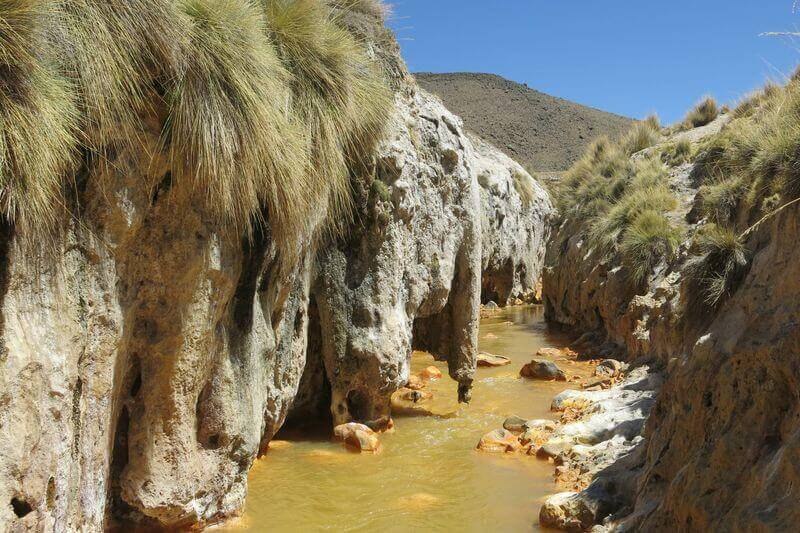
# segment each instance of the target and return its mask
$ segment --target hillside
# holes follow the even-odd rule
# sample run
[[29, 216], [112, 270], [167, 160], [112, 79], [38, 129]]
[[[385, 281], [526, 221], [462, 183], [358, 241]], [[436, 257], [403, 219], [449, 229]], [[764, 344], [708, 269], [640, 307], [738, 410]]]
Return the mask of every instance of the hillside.
[[530, 89], [526, 86], [492, 74], [458, 73], [439, 74], [419, 73], [415, 77], [422, 87], [440, 97], [448, 108], [463, 118], [466, 127], [502, 150], [528, 168], [539, 171], [563, 171], [578, 159], [590, 141], [602, 133], [617, 138], [630, 127], [632, 119], [584, 106]]

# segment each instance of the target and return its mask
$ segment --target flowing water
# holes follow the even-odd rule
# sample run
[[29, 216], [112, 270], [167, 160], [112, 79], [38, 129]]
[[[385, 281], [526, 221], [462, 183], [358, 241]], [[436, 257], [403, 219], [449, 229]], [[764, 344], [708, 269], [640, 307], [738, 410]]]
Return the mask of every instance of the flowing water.
[[[510, 308], [480, 322], [480, 349], [511, 358], [512, 364], [500, 368], [478, 368], [471, 405], [458, 405], [456, 383], [447, 377], [446, 364], [435, 362], [428, 353], [413, 353], [412, 372], [435, 364], [446, 376], [427, 385], [435, 397], [401, 413], [394, 413], [395, 432], [381, 435], [382, 453], [375, 455], [350, 453], [338, 443], [316, 440], [297, 440], [279, 443], [254, 465], [249, 475], [249, 490], [245, 513], [237, 525], [249, 531], [404, 531], [419, 530], [502, 531], [529, 531], [536, 528], [538, 509], [544, 497], [556, 491], [552, 464], [522, 454], [494, 455], [474, 450], [482, 435], [501, 426], [507, 416], [517, 414], [527, 419], [555, 417], [549, 408], [553, 396], [571, 385], [519, 379], [518, 370], [543, 346], [563, 346], [563, 340], [548, 334], [539, 307]], [[576, 363], [558, 362], [570, 374], [582, 374], [587, 370]]]

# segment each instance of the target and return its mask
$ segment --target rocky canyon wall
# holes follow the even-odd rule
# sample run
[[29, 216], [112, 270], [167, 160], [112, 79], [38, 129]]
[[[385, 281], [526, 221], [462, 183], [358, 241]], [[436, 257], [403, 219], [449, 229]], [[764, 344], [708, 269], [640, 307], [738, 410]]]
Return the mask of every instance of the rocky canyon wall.
[[[725, 115], [715, 123], [681, 135], [700, 145], [700, 158], [669, 169], [669, 186], [678, 201], [670, 216], [688, 224], [683, 243], [674, 257], [656, 264], [643, 282], [633, 282], [621, 254], [606, 254], [592, 247], [584, 225], [565, 217], [548, 247], [543, 292], [548, 320], [587, 332], [581, 340], [588, 353], [625, 358], [635, 367], [664, 373], [665, 380], [643, 431], [644, 441], [637, 440], [611, 465], [598, 472], [593, 483], [579, 495], [554, 497], [545, 510], [557, 514], [563, 527], [589, 528], [594, 523], [601, 524], [600, 530], [683, 531], [743, 530], [790, 531], [800, 516], [797, 500], [797, 447], [799, 398], [797, 356], [800, 347], [797, 275], [798, 250], [795, 245], [800, 211], [792, 204], [753, 226], [761, 215], [756, 209], [743, 207], [732, 216], [753, 228], [745, 232], [740, 229], [748, 259], [746, 270], [718, 305], [698, 305], [700, 289], [690, 273], [691, 255], [698, 252], [691, 238], [704, 232], [711, 221], [699, 215], [705, 189], [700, 189], [705, 142], [720, 134], [731, 117]], [[631, 385], [623, 384], [616, 395], [622, 399]], [[650, 150], [659, 153], [673, 138]]]
[[[467, 399], [474, 370], [482, 271], [495, 264], [512, 266], [492, 275], [510, 297], [529, 290], [537, 277], [550, 203], [542, 189], [512, 161], [469, 139], [461, 124], [439, 101], [418, 89], [407, 74], [391, 34], [372, 13], [349, 12], [339, 20], [364, 41], [371, 57], [381, 63], [396, 102], [382, 142], [352, 173], [356, 215], [344, 238], [321, 240], [325, 207], [294, 240], [296, 258], [289, 262], [267, 224], [255, 225], [251, 235], [231, 230], [188, 183], [174, 179], [179, 171], [164, 151], [160, 118], [148, 116], [138, 143], [120, 142], [102, 163], [86, 154], [69, 195], [70, 205], [45, 243], [39, 231], [1, 219], [0, 238], [0, 531], [98, 531], [118, 521], [173, 527], [209, 523], [235, 514], [243, 507], [250, 465], [285, 421], [330, 409], [335, 420], [387, 421], [389, 394], [407, 380], [411, 347], [426, 347], [447, 361], [463, 400]], [[494, 249], [481, 245], [487, 234]], [[521, 195], [513, 180], [526, 187]]]

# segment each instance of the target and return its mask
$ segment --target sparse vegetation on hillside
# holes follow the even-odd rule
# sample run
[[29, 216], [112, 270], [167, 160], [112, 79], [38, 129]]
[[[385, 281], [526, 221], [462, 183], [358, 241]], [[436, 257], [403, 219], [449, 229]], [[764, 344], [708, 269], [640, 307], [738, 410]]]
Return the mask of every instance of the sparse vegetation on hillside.
[[671, 167], [675, 167], [690, 161], [692, 157], [693, 151], [692, 143], [687, 139], [682, 139], [669, 145], [663, 150], [661, 158], [664, 163]]
[[650, 116], [646, 120], [636, 123], [626, 135], [622, 139], [621, 144], [623, 151], [629, 155], [639, 152], [656, 144], [661, 139], [661, 127], [658, 118], [654, 116]]
[[667, 170], [657, 152], [632, 160], [630, 155], [654, 144], [661, 137], [657, 121], [651, 119], [637, 124], [619, 145], [602, 138], [595, 141], [580, 160], [568, 171], [556, 192], [556, 203], [562, 215], [577, 222], [594, 248], [610, 254], [619, 252], [634, 282], [641, 283], [658, 262], [674, 254], [683, 231], [681, 225], [671, 221], [666, 215], [677, 206], [677, 201], [667, 185]]
[[683, 129], [695, 128], [707, 125], [716, 119], [720, 113], [719, 107], [716, 101], [710, 97], [706, 97], [693, 108], [686, 116], [683, 123]]
[[758, 93], [747, 101], [745, 111], [734, 111], [734, 119], [707, 144], [699, 160], [698, 174], [704, 182], [703, 195], [704, 208], [708, 211], [724, 212], [729, 211], [731, 205], [737, 205], [746, 210], [760, 210], [778, 205], [781, 200], [774, 200], [775, 194], [784, 201], [790, 201], [800, 195], [800, 107], [800, 82], [792, 80], [784, 87], [769, 85], [769, 89]]
[[731, 229], [712, 223], [703, 227], [695, 236], [692, 247], [693, 255], [687, 262], [685, 271], [690, 282], [699, 289], [696, 296], [691, 290], [688, 294], [694, 300], [690, 303], [693, 307], [703, 304], [713, 307], [720, 303], [725, 296], [735, 290], [735, 285], [739, 282], [748, 263], [745, 248], [739, 235]]
[[0, 162], [0, 215], [17, 224], [41, 225], [65, 204], [63, 196], [81, 150], [102, 164], [121, 148], [142, 146], [143, 124], [161, 118], [161, 141], [173, 174], [174, 188], [202, 201], [220, 224], [245, 232], [266, 213], [273, 237], [288, 249], [301, 234], [307, 234], [326, 214], [335, 231], [348, 219], [351, 171], [369, 157], [387, 119], [392, 100], [387, 84], [360, 42], [338, 23], [336, 17], [351, 9], [377, 15], [385, 11], [378, 0], [344, 0], [333, 7], [324, 0], [108, 0], [10, 0], [0, 5], [0, 53], [4, 67], [0, 72], [2, 158]]

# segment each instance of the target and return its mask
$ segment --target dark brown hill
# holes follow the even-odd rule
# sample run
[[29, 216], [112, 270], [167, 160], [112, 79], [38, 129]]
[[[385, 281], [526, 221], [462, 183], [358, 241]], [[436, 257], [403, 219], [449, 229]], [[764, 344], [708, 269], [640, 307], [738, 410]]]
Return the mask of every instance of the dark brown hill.
[[632, 119], [581, 105], [533, 90], [524, 85], [491, 74], [457, 73], [439, 74], [419, 73], [414, 75], [424, 89], [439, 96], [448, 108], [463, 118], [466, 127], [502, 150], [529, 169], [537, 171], [563, 171], [579, 158], [587, 144], [594, 138], [603, 134], [617, 138], [631, 126]]

